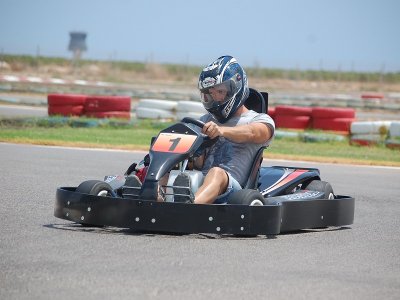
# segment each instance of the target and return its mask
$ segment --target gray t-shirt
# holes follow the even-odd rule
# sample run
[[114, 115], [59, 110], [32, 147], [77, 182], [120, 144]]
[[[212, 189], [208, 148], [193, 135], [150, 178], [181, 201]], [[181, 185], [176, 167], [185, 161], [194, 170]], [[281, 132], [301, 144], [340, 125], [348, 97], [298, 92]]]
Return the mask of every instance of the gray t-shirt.
[[[218, 140], [213, 146], [206, 150], [206, 156], [202, 170], [203, 174], [206, 174], [210, 168], [217, 166], [222, 168], [228, 172], [243, 186], [246, 182], [248, 173], [257, 152], [262, 146], [268, 146], [272, 138], [272, 137], [266, 142], [261, 144], [251, 143], [236, 143], [220, 136]], [[219, 123], [211, 114], [204, 115], [199, 119], [205, 123], [212, 121], [218, 125], [231, 127], [253, 123], [265, 123], [271, 128], [274, 134], [275, 128], [275, 123], [269, 115], [255, 112], [255, 111], [250, 110], [241, 115], [233, 117], [223, 124]]]

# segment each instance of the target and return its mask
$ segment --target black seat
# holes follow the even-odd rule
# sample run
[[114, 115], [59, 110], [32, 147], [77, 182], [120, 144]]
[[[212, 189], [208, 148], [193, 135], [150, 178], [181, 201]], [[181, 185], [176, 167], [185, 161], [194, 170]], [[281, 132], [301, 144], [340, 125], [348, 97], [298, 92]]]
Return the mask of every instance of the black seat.
[[[259, 92], [253, 88], [249, 88], [249, 96], [244, 104], [248, 109], [260, 113], [267, 113], [268, 109], [268, 92]], [[243, 187], [245, 189], [257, 189], [258, 187], [259, 170], [263, 159], [263, 152], [266, 147], [261, 147], [256, 154], [252, 165], [249, 171], [247, 176], [248, 180]]]
[[249, 110], [252, 110], [259, 113], [267, 113], [268, 109], [268, 93], [266, 92], [259, 92], [253, 88], [249, 88], [249, 95], [247, 99], [244, 104]]

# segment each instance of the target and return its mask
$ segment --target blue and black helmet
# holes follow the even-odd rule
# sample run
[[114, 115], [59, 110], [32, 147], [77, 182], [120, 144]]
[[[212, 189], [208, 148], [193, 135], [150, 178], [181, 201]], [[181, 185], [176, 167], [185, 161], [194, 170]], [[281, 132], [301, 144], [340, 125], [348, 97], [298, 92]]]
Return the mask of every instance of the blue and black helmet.
[[243, 105], [249, 94], [248, 83], [246, 73], [234, 57], [230, 56], [222, 56], [203, 69], [199, 77], [198, 87], [200, 91], [202, 103], [206, 110], [216, 118], [220, 123], [224, 123], [228, 120], [235, 114], [239, 107]]

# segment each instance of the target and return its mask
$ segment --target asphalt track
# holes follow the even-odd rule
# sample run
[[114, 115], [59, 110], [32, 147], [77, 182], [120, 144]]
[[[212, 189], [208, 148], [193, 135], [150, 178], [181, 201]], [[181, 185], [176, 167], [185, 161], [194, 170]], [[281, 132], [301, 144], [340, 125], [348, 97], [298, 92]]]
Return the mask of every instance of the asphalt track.
[[100, 179], [107, 174], [121, 174], [130, 163], [142, 157], [144, 153], [134, 152], [91, 150], [7, 144], [0, 143], [1, 192], [0, 211], [0, 299], [230, 299], [399, 299], [400, 291], [400, 168], [355, 166], [279, 161], [266, 161], [270, 165], [307, 166], [320, 168], [323, 178], [332, 184], [337, 194], [350, 195], [356, 197], [356, 212], [354, 225], [343, 228], [307, 230], [271, 237], [237, 238], [233, 236], [141, 234], [125, 229], [109, 228], [103, 229], [87, 228], [53, 217], [53, 207], [56, 188], [60, 186], [75, 186], [86, 179]]

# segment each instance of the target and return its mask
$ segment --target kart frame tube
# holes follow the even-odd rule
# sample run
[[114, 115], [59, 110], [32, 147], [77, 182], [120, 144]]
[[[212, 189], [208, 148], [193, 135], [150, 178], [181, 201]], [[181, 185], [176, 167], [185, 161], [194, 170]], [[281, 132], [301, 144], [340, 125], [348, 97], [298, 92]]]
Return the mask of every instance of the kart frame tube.
[[227, 205], [215, 205], [175, 203], [125, 199], [121, 198], [102, 197], [74, 192], [76, 187], [62, 187], [57, 189], [54, 216], [60, 218], [83, 224], [89, 224], [97, 226], [111, 226], [149, 232], [232, 234], [245, 235], [276, 235], [280, 233], [304, 229], [334, 226], [344, 226], [352, 224], [354, 219], [354, 211], [355, 199], [347, 196], [338, 196], [334, 199], [326, 200], [310, 200], [276, 201], [263, 206]]

